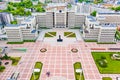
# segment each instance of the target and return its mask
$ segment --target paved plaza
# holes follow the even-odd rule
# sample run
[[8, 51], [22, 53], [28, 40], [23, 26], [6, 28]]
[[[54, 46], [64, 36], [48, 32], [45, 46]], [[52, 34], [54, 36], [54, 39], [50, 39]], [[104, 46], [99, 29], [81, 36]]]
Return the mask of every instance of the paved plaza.
[[[102, 77], [110, 77], [114, 80], [116, 80], [116, 77], [120, 77], [120, 74], [100, 74], [96, 66], [91, 54], [91, 51], [112, 51], [107, 49], [110, 48], [118, 48], [120, 47], [120, 43], [114, 44], [101, 44], [91, 43], [87, 43], [82, 40], [78, 41], [77, 40], [72, 42], [64, 42], [58, 43], [56, 42], [54, 43], [50, 41], [39, 41], [39, 40], [34, 43], [33, 42], [29, 42], [22, 44], [6, 44], [6, 43], [1, 41], [0, 44], [0, 45], [4, 46], [8, 46], [10, 48], [27, 48], [27, 50], [25, 53], [21, 53], [11, 52], [7, 55], [14, 56], [21, 56], [21, 59], [17, 66], [12, 66], [8, 65], [3, 73], [0, 73], [0, 80], [5, 80], [8, 78], [16, 71], [20, 72], [20, 74], [18, 80], [30, 80], [35, 63], [35, 62], [39, 61], [43, 63], [43, 66], [41, 74], [39, 80], [75, 80], [73, 64], [76, 62], [81, 62], [84, 75], [85, 79], [86, 80], [102, 80]], [[41, 47], [42, 48], [46, 48], [47, 50], [47, 52], [43, 53], [40, 52]], [[71, 50], [73, 48], [77, 48], [78, 50], [78, 52], [76, 53], [72, 53]], [[46, 76], [46, 72], [50, 72], [50, 77]], [[114, 51], [118, 51], [116, 50], [111, 50]]]

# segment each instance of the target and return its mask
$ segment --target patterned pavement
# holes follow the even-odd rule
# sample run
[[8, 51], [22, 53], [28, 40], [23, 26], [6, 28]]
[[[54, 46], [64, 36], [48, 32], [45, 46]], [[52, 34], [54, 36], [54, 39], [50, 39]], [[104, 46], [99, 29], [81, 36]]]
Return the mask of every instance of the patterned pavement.
[[[114, 79], [112, 80], [116, 80], [116, 77], [120, 77], [120, 74], [100, 74], [96, 66], [91, 54], [91, 51], [111, 51], [107, 49], [110, 48], [115, 48], [120, 47], [120, 43], [116, 44], [110, 44], [108, 45], [92, 43], [86, 43], [82, 41], [65, 44], [67, 43], [65, 43], [53, 45], [49, 43], [41, 42], [37, 41], [39, 42], [33, 43], [26, 43], [19, 45], [9, 45], [4, 43], [0, 43], [0, 45], [5, 46], [7, 46], [11, 48], [27, 48], [27, 52], [25, 53], [9, 53], [9, 55], [20, 56], [22, 57], [18, 65], [16, 66], [6, 66], [6, 70], [2, 73], [0, 73], [0, 80], [5, 80], [12, 75], [13, 72], [17, 71], [21, 72], [20, 73], [18, 80], [30, 80], [31, 75], [33, 70], [33, 68], [35, 64], [35, 62], [40, 61], [43, 63], [43, 66], [40, 78], [39, 80], [49, 80], [54, 77], [58, 76], [59, 77], [63, 77], [63, 80], [65, 79], [68, 80], [75, 80], [74, 73], [73, 64], [76, 62], [81, 62], [82, 64], [83, 71], [85, 79], [86, 80], [102, 80], [102, 77], [111, 77]], [[78, 53], [72, 53], [71, 50], [72, 48], [76, 48], [79, 50]], [[47, 50], [47, 52], [43, 53], [40, 52], [41, 47], [42, 48], [46, 48]], [[49, 70], [51, 74], [49, 78], [46, 76], [46, 72], [48, 72]], [[104, 48], [106, 50], [98, 50], [102, 48], [102, 49]], [[91, 49], [94, 48], [98, 48], [94, 50]]]

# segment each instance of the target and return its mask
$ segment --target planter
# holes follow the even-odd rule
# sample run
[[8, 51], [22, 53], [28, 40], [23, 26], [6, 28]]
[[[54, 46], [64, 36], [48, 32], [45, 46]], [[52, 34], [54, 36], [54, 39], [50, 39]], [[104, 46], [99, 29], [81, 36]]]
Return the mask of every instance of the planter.
[[77, 53], [78, 51], [78, 49], [74, 48], [70, 50], [74, 53]]
[[40, 48], [40, 52], [42, 52], [42, 53], [47, 51], [47, 49], [46, 48], [42, 48], [41, 50]]

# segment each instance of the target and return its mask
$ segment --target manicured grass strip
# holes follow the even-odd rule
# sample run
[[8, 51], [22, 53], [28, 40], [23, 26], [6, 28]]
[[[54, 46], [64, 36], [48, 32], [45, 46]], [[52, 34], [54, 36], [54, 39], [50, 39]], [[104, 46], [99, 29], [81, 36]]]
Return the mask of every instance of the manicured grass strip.
[[74, 37], [75, 39], [76, 35], [74, 32], [73, 34], [72, 34], [66, 37]]
[[35, 42], [37, 40], [24, 40], [24, 42]]
[[99, 42], [96, 44], [117, 44], [114, 42]]
[[40, 27], [40, 29], [49, 29], [51, 28], [44, 27]]
[[56, 32], [47, 32], [50, 34], [54, 36], [56, 36]]
[[80, 27], [75, 27], [73, 28], [69, 28], [72, 29], [80, 29]]
[[108, 77], [103, 77], [102, 80], [112, 80], [112, 78]]
[[[34, 72], [34, 76], [32, 72], [32, 75], [30, 80], [38, 80], [39, 80], [42, 68], [43, 65], [44, 64], [40, 62], [36, 62], [34, 68], [35, 70], [36, 68], [40, 69], [40, 72]], [[35, 79], [34, 78], [35, 76]]]
[[20, 60], [22, 58], [20, 57], [10, 57], [10, 60], [12, 60], [12, 65], [16, 66]]
[[52, 36], [47, 33], [45, 33], [44, 37], [54, 37]]
[[76, 69], [82, 69], [81, 64], [80, 62], [76, 62], [75, 64], [74, 62], [74, 66], [73, 64], [74, 68], [75, 80], [79, 80], [81, 77], [81, 80], [85, 80], [84, 77], [83, 73], [82, 71], [82, 76], [80, 76], [80, 73], [76, 73]]
[[83, 40], [86, 42], [97, 42], [97, 40]]
[[[111, 57], [112, 54], [116, 54], [116, 52], [92, 52], [92, 55], [96, 64], [98, 69], [101, 74], [120, 74], [120, 65], [117, 64], [120, 64], [120, 61], [118, 60], [113, 60]], [[101, 67], [99, 63], [98, 64], [98, 60], [102, 60], [101, 59], [103, 60], [104, 57], [105, 61], [106, 63], [107, 61], [107, 66], [105, 67]], [[120, 54], [120, 52], [117, 52], [117, 54]]]
[[25, 42], [7, 42], [7, 44], [23, 44]]
[[66, 36], [74, 32], [64, 32], [64, 36]]

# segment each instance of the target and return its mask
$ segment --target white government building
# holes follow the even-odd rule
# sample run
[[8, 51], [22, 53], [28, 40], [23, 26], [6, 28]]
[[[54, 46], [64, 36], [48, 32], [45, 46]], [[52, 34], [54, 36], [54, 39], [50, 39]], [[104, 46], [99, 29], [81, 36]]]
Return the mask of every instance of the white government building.
[[[99, 42], [115, 42], [115, 34], [117, 26], [120, 25], [120, 14], [119, 12], [107, 11], [105, 12], [104, 10], [99, 12], [99, 10], [96, 16], [96, 17], [91, 16], [85, 13], [90, 13], [88, 12], [90, 11], [86, 12], [89, 6], [83, 6], [83, 4], [78, 6], [85, 7], [86, 10], [81, 9], [83, 8], [77, 9], [81, 11], [75, 12], [75, 10], [73, 9], [70, 10], [65, 8], [61, 3], [60, 6], [52, 6], [52, 9], [51, 6], [49, 6], [47, 7], [51, 9], [49, 9], [44, 13], [34, 13], [32, 14], [33, 16], [27, 18], [27, 19], [24, 17], [17, 17], [16, 20], [18, 21], [18, 25], [6, 25], [6, 27], [5, 27], [8, 38], [8, 41], [12, 42], [17, 41], [29, 40], [33, 40], [37, 38], [37, 33], [35, 29], [37, 29], [36, 25], [38, 25], [38, 28], [42, 27], [53, 28], [73, 28], [78, 27], [82, 29], [83, 29], [83, 38], [86, 40], [95, 40]], [[15, 34], [15, 33], [19, 35], [12, 35], [10, 34]], [[18, 32], [16, 31], [17, 29], [18, 31]], [[54, 7], [56, 8], [53, 8]], [[81, 12], [83, 13], [80, 13]], [[83, 14], [84, 13], [86, 14]]]

